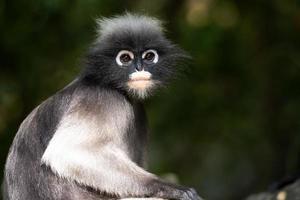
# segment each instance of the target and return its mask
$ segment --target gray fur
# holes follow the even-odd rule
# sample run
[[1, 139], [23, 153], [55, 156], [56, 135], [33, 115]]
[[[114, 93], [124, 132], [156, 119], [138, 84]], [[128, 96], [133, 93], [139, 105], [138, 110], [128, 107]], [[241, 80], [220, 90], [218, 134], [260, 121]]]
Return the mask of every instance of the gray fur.
[[[68, 179], [75, 180], [84, 185], [89, 185], [98, 190], [123, 196], [130, 194], [134, 195], [140, 190], [145, 190], [140, 183], [145, 179], [155, 177], [137, 166], [142, 164], [145, 140], [146, 127], [134, 125], [143, 121], [144, 116], [139, 116], [139, 113], [135, 113], [134, 109], [138, 109], [137, 105], [129, 103], [124, 96], [116, 92], [103, 90], [91, 97], [92, 91], [79, 91], [74, 94], [75, 97], [71, 101], [68, 109], [64, 115], [61, 121], [43, 156], [42, 161], [60, 176]], [[130, 185], [130, 189], [125, 186], [123, 185]], [[123, 163], [119, 167], [117, 163]], [[66, 152], [64, 155], [59, 152]], [[114, 179], [110, 180], [113, 175]], [[138, 147], [139, 151], [135, 151]], [[76, 157], [72, 156], [76, 153]], [[69, 156], [68, 152], [72, 153]]]
[[[152, 73], [154, 79], [161, 82], [170, 71], [166, 66], [172, 67], [179, 56], [179, 50], [163, 37], [160, 22], [152, 18], [136, 15], [128, 14], [114, 18], [102, 20], [100, 29], [101, 39], [88, 57], [89, 62], [82, 74], [66, 87], [45, 101], [31, 112], [21, 125], [10, 149], [5, 167], [4, 184], [4, 200], [87, 200], [144, 197], [154, 197], [168, 199], [200, 200], [195, 190], [167, 183], [142, 168], [145, 161], [145, 153], [147, 138], [147, 124], [144, 109], [139, 100], [129, 95], [128, 91], [122, 86], [128, 82], [128, 76], [133, 70], [123, 70], [113, 64], [114, 60], [115, 47], [120, 48], [120, 42], [127, 41], [137, 49], [144, 46], [144, 42], [161, 46], [160, 51], [165, 53], [159, 63], [162, 68], [149, 67], [144, 69]], [[117, 32], [123, 34], [113, 34]], [[171, 62], [169, 58], [174, 58]]]
[[127, 14], [120, 16], [116, 16], [112, 18], [102, 18], [97, 20], [98, 27], [97, 31], [99, 40], [106, 37], [111, 35], [117, 32], [124, 31], [128, 30], [136, 32], [143, 30], [143, 31], [147, 32], [147, 30], [153, 32], [163, 32], [163, 29], [161, 21], [160, 21], [155, 18], [147, 16], [127, 13]]

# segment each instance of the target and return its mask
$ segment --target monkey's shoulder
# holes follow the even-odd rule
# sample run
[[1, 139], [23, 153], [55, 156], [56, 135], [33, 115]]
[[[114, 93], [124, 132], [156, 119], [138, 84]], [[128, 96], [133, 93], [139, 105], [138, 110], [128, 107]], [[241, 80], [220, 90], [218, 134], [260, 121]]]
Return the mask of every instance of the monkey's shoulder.
[[[107, 126], [113, 127], [115, 125], [122, 127], [126, 127], [136, 119], [143, 119], [145, 114], [141, 103], [133, 102], [121, 93], [115, 90], [105, 88], [88, 86], [80, 84], [81, 83], [76, 80], [44, 101], [29, 114], [22, 123], [17, 134], [18, 141], [28, 141], [29, 144], [32, 140], [37, 141], [45, 148], [59, 127], [65, 123], [67, 127], [68, 123], [82, 124], [84, 123], [89, 124], [95, 122], [103, 125], [105, 122]], [[99, 128], [103, 128], [103, 126], [96, 126]]]

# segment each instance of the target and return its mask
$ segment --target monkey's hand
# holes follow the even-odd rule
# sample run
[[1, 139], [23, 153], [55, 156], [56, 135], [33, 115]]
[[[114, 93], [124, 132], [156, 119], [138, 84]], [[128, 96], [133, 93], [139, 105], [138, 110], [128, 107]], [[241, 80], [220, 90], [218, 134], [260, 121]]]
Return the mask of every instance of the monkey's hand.
[[169, 199], [188, 200], [203, 200], [197, 193], [195, 190], [195, 189], [177, 185], [169, 183], [167, 183], [159, 179], [157, 179], [150, 184], [153, 186], [151, 186], [155, 192], [155, 194], [153, 194], [153, 197], [158, 197], [164, 199]]
[[119, 200], [163, 200], [165, 199], [158, 198], [154, 198], [148, 197], [150, 198], [124, 198]]

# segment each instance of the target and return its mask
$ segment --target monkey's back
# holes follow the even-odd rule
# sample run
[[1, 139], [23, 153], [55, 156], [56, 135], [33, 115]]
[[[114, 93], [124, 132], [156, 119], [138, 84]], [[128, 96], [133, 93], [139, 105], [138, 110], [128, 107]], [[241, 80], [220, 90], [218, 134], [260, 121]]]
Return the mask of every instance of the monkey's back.
[[[48, 188], [50, 188], [48, 184], [54, 182], [53, 177], [49, 171], [42, 169], [40, 161], [43, 154], [49, 142], [52, 137], [63, 111], [60, 106], [69, 102], [73, 89], [69, 87], [46, 100], [31, 112], [22, 123], [14, 139], [10, 149], [5, 167], [4, 188], [4, 198], [10, 200], [33, 199], [31, 200], [40, 199], [50, 199], [46, 193], [49, 193]], [[61, 102], [62, 99], [65, 102]]]
[[[20, 127], [15, 137], [9, 152], [5, 168], [4, 185], [4, 199], [7, 200], [46, 200], [91, 199], [110, 199], [105, 195], [100, 195], [100, 193], [94, 191], [89, 188], [84, 187], [72, 181], [60, 178], [51, 171], [51, 169], [41, 165], [41, 159], [58, 126], [60, 121], [74, 97], [74, 93], [81, 90], [76, 81], [45, 101], [31, 112], [23, 122]], [[143, 109], [139, 103], [133, 106], [133, 113], [140, 122], [133, 122], [139, 124], [138, 129], [132, 128], [127, 132], [136, 134], [129, 146], [136, 145], [141, 146], [141, 152], [131, 152], [134, 161], [141, 165], [143, 161], [143, 149], [145, 144], [146, 126], [146, 121]], [[84, 94], [91, 100], [91, 96], [99, 96], [99, 94]], [[97, 92], [102, 92], [102, 89]]]

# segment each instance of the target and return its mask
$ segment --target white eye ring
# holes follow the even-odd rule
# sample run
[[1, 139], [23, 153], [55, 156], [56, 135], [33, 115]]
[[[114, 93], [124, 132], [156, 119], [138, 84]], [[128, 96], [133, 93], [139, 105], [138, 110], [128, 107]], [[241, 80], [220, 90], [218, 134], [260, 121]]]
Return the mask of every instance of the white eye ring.
[[[119, 51], [119, 52], [116, 57], [116, 61], [119, 66], [121, 66], [131, 63], [131, 62], [134, 58], [134, 54], [130, 51], [126, 50], [123, 50]], [[121, 60], [121, 56], [126, 55], [126, 54], [129, 55], [129, 56], [131, 60], [130, 60], [127, 62], [125, 62]]]
[[148, 53], [153, 53], [154, 55], [154, 57], [152, 61], [150, 62], [155, 63], [157, 63], [159, 59], [159, 57], [157, 51], [152, 49], [148, 49], [150, 50], [146, 50], [142, 55], [142, 59], [147, 59], [145, 58], [147, 54]]

